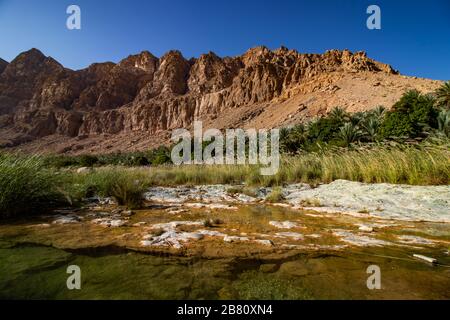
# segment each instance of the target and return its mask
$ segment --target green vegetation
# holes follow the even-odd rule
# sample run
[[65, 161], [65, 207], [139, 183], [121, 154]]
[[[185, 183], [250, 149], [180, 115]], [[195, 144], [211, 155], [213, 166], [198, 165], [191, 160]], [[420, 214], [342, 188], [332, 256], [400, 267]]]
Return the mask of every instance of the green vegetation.
[[78, 196], [89, 197], [96, 195], [102, 197], [111, 197], [115, 199], [119, 205], [128, 207], [130, 209], [137, 209], [141, 207], [143, 203], [143, 199], [142, 195], [144, 191], [148, 186], [146, 182], [146, 177], [140, 172], [132, 170], [123, 170], [116, 168], [102, 168], [86, 174], [80, 174], [76, 175], [72, 173], [65, 173], [71, 175], [72, 179], [72, 183], [78, 186], [81, 193], [78, 193]]
[[0, 155], [0, 218], [5, 218], [42, 212], [44, 208], [51, 208], [67, 204], [59, 185], [61, 181], [59, 175], [45, 168], [42, 159], [38, 157], [16, 157], [8, 155]]
[[[399, 183], [415, 185], [429, 185], [450, 184], [450, 111], [448, 107], [449, 82], [431, 96], [412, 91], [408, 92], [387, 112], [382, 106], [367, 112], [350, 114], [341, 108], [335, 108], [328, 116], [317, 119], [307, 124], [301, 124], [281, 130], [280, 143], [282, 151], [282, 160], [278, 174], [271, 176], [262, 176], [258, 165], [230, 166], [191, 165], [175, 167], [170, 165], [170, 148], [163, 147], [147, 152], [138, 152], [126, 154], [33, 157], [0, 154], [0, 214], [2, 218], [31, 213], [36, 213], [66, 204], [76, 205], [84, 198], [95, 196], [114, 198], [119, 205], [134, 209], [143, 206], [142, 193], [150, 186], [194, 185], [203, 184], [224, 184], [241, 185], [227, 190], [231, 194], [240, 193], [255, 196], [257, 191], [251, 186], [280, 186], [287, 183], [326, 183], [341, 179], [371, 183]], [[278, 202], [283, 200], [281, 190], [276, 188], [268, 197], [268, 201]], [[76, 167], [92, 167], [91, 171], [76, 173]]]
[[439, 106], [448, 110], [450, 109], [450, 81], [448, 82], [447, 82], [442, 86], [436, 92], [437, 101]]
[[418, 91], [409, 91], [394, 105], [392, 110], [387, 113], [382, 125], [382, 134], [385, 138], [396, 137], [400, 137], [413, 138], [422, 136], [426, 136], [430, 129], [436, 129], [436, 125], [438, 112], [434, 105], [435, 105], [435, 100], [430, 96], [421, 95]]
[[231, 195], [239, 194], [243, 194], [251, 197], [255, 197], [257, 196], [257, 192], [255, 188], [253, 188], [246, 186], [234, 186], [227, 189], [227, 193]]
[[285, 200], [285, 198], [283, 195], [282, 189], [279, 187], [275, 187], [271, 192], [266, 198], [265, 200], [270, 203], [277, 203], [281, 202]]
[[45, 160], [48, 166], [57, 168], [70, 167], [98, 167], [110, 165], [117, 166], [147, 166], [151, 165], [154, 166], [171, 163], [170, 150], [168, 147], [163, 146], [156, 149], [146, 152], [119, 153], [100, 155], [84, 155], [74, 156], [58, 155], [48, 156]]
[[[399, 183], [415, 185], [444, 185], [450, 183], [450, 144], [448, 138], [439, 140], [440, 144], [423, 143], [418, 145], [408, 145], [397, 143], [391, 145], [379, 144], [348, 148], [330, 148], [315, 152], [306, 152], [292, 156], [283, 156], [278, 174], [271, 176], [261, 176], [259, 166], [208, 166], [168, 166], [131, 168], [121, 166], [96, 168], [82, 174], [70, 169], [52, 169], [46, 168], [42, 159], [36, 157], [0, 156], [0, 208], [3, 218], [20, 214], [35, 213], [58, 206], [79, 203], [83, 198], [97, 196], [114, 198], [118, 204], [135, 210], [143, 205], [142, 195], [149, 186], [195, 185], [204, 184], [245, 184], [245, 186], [229, 188], [228, 194], [242, 193], [254, 196], [256, 191], [250, 186], [278, 186], [288, 183], [296, 183], [300, 182], [312, 184], [333, 182], [336, 178], [369, 183]], [[267, 201], [278, 202], [283, 200], [281, 190], [276, 188], [268, 197]]]
[[344, 147], [350, 147], [363, 144], [378, 142], [388, 143], [394, 141], [403, 143], [408, 142], [418, 142], [428, 138], [441, 137], [449, 137], [450, 127], [450, 81], [432, 94], [424, 95], [414, 90], [408, 91], [393, 106], [388, 112], [384, 107], [380, 106], [370, 111], [350, 114], [340, 107], [336, 107], [326, 116], [315, 119], [308, 124], [301, 124], [282, 129], [280, 135], [280, 143], [283, 153], [296, 154], [300, 152], [316, 152], [327, 148]]
[[301, 285], [298, 280], [287, 279], [280, 275], [276, 274], [265, 274], [252, 270], [254, 271], [247, 271], [242, 273], [233, 285], [232, 289], [237, 291], [240, 299], [249, 300], [257, 299], [266, 300], [284, 300], [288, 299], [295, 300], [311, 300], [313, 296], [310, 292]]

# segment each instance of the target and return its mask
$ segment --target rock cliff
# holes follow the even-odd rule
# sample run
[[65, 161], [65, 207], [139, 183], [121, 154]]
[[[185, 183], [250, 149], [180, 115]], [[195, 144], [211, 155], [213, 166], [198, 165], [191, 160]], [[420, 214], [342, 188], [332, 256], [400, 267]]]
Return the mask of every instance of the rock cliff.
[[365, 110], [383, 104], [387, 107], [406, 90], [414, 88], [424, 91], [434, 90], [440, 83], [436, 81], [401, 76], [391, 66], [372, 60], [363, 52], [356, 52], [332, 50], [322, 54], [304, 54], [283, 47], [272, 51], [265, 47], [255, 47], [240, 56], [222, 58], [211, 52], [188, 60], [178, 51], [171, 51], [159, 58], [146, 51], [126, 58], [118, 63], [96, 63], [83, 70], [75, 71], [65, 68], [56, 61], [35, 49], [22, 53], [9, 63], [0, 59], [0, 146], [32, 151], [43, 150], [62, 152], [101, 152], [119, 150], [143, 149], [166, 141], [170, 130], [182, 127], [189, 128], [195, 119], [203, 120], [207, 125], [219, 128], [234, 127], [274, 127], [301, 121], [328, 112], [332, 107], [339, 105], [351, 111]]

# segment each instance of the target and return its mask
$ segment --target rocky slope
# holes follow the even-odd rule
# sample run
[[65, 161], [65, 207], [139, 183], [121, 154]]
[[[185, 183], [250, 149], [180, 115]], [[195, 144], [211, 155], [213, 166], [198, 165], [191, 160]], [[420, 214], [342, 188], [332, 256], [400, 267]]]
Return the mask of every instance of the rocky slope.
[[187, 61], [179, 51], [171, 51], [159, 58], [146, 51], [139, 54], [130, 56], [116, 64], [110, 62], [94, 64], [83, 70], [75, 71], [65, 68], [55, 60], [34, 49], [23, 53], [9, 63], [0, 59], [0, 146], [31, 152], [41, 151], [74, 153], [93, 152], [105, 152], [144, 149], [169, 141], [170, 130], [182, 127], [189, 128], [194, 120], [203, 120], [207, 127], [224, 128], [245, 127], [268, 128], [296, 123], [326, 113], [338, 105], [350, 111], [366, 110], [382, 104], [388, 108], [406, 90], [414, 88], [426, 92], [434, 90], [441, 84], [437, 81], [401, 76], [388, 65], [372, 60], [363, 52], [352, 53], [348, 51], [331, 50], [323, 54], [303, 54], [283, 48], [272, 51], [264, 47], [255, 47], [241, 56], [221, 58], [211, 52]]

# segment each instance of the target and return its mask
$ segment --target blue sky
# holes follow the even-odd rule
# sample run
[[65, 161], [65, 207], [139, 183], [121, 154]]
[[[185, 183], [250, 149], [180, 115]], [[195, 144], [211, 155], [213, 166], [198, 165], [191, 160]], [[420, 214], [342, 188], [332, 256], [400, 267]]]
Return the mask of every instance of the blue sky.
[[[0, 57], [9, 61], [21, 52], [35, 47], [58, 60], [67, 67], [75, 69], [83, 68], [94, 62], [112, 61], [116, 62], [129, 55], [145, 50], [159, 56], [171, 49], [179, 49], [187, 59], [212, 50], [220, 56], [231, 56], [241, 54], [251, 47], [261, 45], [274, 49], [283, 45], [301, 52], [320, 53], [330, 49], [366, 50], [370, 57], [392, 65], [404, 74], [443, 80], [450, 80], [450, 0], [430, 0], [426, 1], [402, 0], [309, 0], [276, 1], [268, 0], [173, 0], [169, 1], [157, 0], [94, 0], [0, 0]], [[371, 30], [366, 29], [366, 8], [371, 4], [378, 4], [382, 11], [382, 30]], [[80, 5], [82, 12], [82, 29], [70, 31], [66, 27], [66, 8], [71, 4]]]

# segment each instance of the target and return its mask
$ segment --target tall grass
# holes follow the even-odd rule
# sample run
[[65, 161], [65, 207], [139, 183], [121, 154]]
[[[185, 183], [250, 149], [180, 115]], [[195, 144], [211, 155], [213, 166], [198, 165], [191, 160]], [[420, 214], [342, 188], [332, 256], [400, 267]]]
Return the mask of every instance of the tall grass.
[[[211, 184], [238, 184], [245, 183], [251, 186], [273, 186], [300, 182], [313, 184], [322, 183], [327, 183], [340, 179], [370, 183], [386, 183], [420, 185], [435, 185], [450, 184], [450, 149], [446, 146], [421, 147], [415, 146], [380, 146], [371, 148], [345, 149], [336, 149], [315, 153], [307, 153], [295, 156], [283, 157], [278, 174], [271, 176], [261, 176], [259, 167], [250, 165], [240, 166], [217, 165], [213, 166], [166, 166], [147, 168], [135, 168], [113, 167], [106, 169], [97, 169], [92, 174], [87, 174], [85, 184], [98, 185], [97, 189], [104, 194], [111, 194], [111, 183], [121, 181], [134, 181], [139, 186], [165, 186]], [[97, 183], [90, 183], [93, 179]]]
[[313, 184], [320, 183], [327, 183], [340, 179], [370, 183], [385, 183], [419, 185], [444, 185], [450, 183], [450, 151], [448, 146], [419, 147], [415, 146], [391, 147], [383, 146], [369, 148], [347, 149], [337, 149], [314, 153], [307, 153], [295, 156], [283, 157], [278, 174], [271, 176], [262, 176], [258, 166], [199, 166], [161, 167], [141, 169], [120, 169], [130, 172], [140, 172], [147, 185], [156, 185], [165, 186], [176, 185], [219, 184], [236, 184], [245, 183], [249, 185], [268, 186], [281, 185], [285, 183], [296, 183], [300, 182]]
[[35, 213], [66, 203], [72, 203], [83, 198], [96, 195], [115, 198], [119, 204], [132, 209], [142, 207], [142, 193], [150, 186], [165, 186], [211, 184], [240, 184], [245, 183], [249, 186], [278, 186], [283, 184], [300, 182], [313, 184], [326, 183], [341, 179], [371, 183], [385, 183], [419, 185], [446, 185], [450, 183], [450, 151], [448, 144], [414, 146], [409, 145], [392, 146], [362, 147], [355, 149], [335, 149], [314, 153], [307, 153], [294, 156], [283, 157], [278, 174], [271, 176], [261, 176], [259, 167], [247, 165], [241, 166], [168, 166], [135, 168], [119, 167], [104, 167], [80, 174], [70, 170], [48, 169], [40, 157], [27, 157], [0, 155], [0, 217], [8, 217], [20, 214]]
[[143, 171], [136, 170], [118, 167], [114, 168], [109, 167], [98, 169], [89, 173], [84, 174], [72, 175], [72, 184], [79, 186], [79, 192], [82, 197], [88, 197], [97, 195], [103, 197], [111, 197], [115, 199], [119, 205], [126, 206], [130, 209], [137, 209], [141, 207], [143, 203], [143, 193], [149, 185], [148, 180]]
[[0, 218], [6, 218], [18, 215], [36, 214], [51, 208], [65, 204], [67, 202], [60, 188], [60, 178], [58, 174], [49, 170], [44, 167], [44, 163], [40, 157], [20, 157], [8, 155], [0, 155]]
[[354, 150], [332, 150], [320, 153], [312, 153], [284, 159], [287, 163], [283, 166], [281, 174], [287, 175], [284, 180], [311, 183], [327, 183], [339, 179], [372, 183], [385, 183], [419, 185], [435, 185], [448, 184], [450, 180], [450, 151], [447, 146], [439, 147], [427, 147], [406, 146], [402, 147], [392, 147], [362, 148]]

